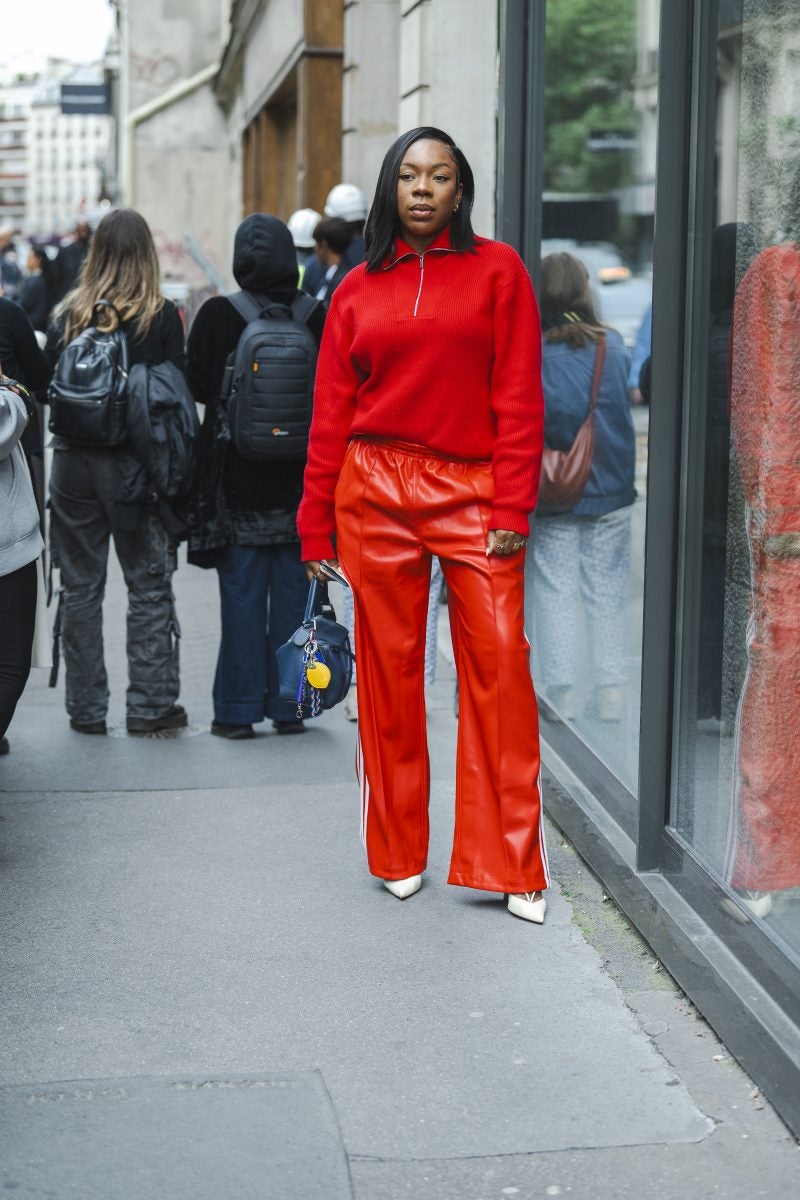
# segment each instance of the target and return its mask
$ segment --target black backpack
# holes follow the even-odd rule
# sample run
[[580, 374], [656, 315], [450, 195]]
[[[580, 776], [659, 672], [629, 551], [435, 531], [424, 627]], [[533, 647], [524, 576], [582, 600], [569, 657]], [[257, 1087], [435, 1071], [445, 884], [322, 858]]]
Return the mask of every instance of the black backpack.
[[127, 390], [129, 361], [127, 339], [121, 328], [119, 313], [109, 301], [101, 300], [93, 308], [93, 320], [97, 321], [97, 311], [103, 307], [111, 308], [118, 317], [118, 328], [111, 332], [102, 332], [93, 324], [69, 342], [59, 356], [54, 375], [48, 389], [50, 410], [49, 429], [55, 434], [77, 443], [108, 446], [118, 445], [127, 439]]
[[229, 296], [229, 300], [247, 322], [224, 373], [221, 400], [227, 411], [232, 442], [241, 456], [253, 462], [300, 461], [305, 460], [313, 405], [313, 394], [318, 345], [306, 324], [319, 306], [319, 301], [300, 292], [290, 307], [275, 303], [265, 297], [240, 292]]

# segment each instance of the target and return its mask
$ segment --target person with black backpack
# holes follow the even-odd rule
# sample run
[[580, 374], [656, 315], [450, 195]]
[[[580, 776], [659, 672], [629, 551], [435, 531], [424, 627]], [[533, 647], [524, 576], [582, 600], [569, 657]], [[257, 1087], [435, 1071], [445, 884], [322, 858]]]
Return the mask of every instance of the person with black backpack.
[[273, 215], [251, 214], [240, 224], [234, 242], [233, 274], [242, 291], [209, 299], [198, 311], [187, 342], [187, 379], [195, 400], [206, 407], [198, 455], [194, 512], [189, 537], [189, 562], [218, 571], [221, 606], [221, 640], [213, 689], [213, 734], [235, 740], [254, 737], [253, 725], [269, 718], [279, 735], [304, 731], [294, 703], [279, 700], [276, 651], [302, 622], [308, 589], [296, 527], [296, 513], [301, 498], [318, 347], [324, 322], [324, 305], [298, 291], [298, 264], [289, 227]]
[[129, 433], [129, 374], [168, 363], [181, 380], [185, 364], [183, 327], [176, 307], [161, 294], [158, 258], [150, 229], [138, 211], [121, 209], [109, 212], [97, 226], [79, 282], [54, 312], [45, 349], [55, 367], [48, 395], [54, 451], [50, 490], [52, 560], [60, 568], [61, 594], [55, 629], [60, 630], [66, 669], [66, 705], [72, 729], [83, 734], [105, 734], [109, 692], [103, 653], [102, 610], [109, 542], [112, 535], [128, 589], [127, 642], [129, 677], [126, 708], [128, 733], [139, 736], [187, 726], [187, 714], [179, 703], [179, 629], [172, 586], [177, 547], [176, 534], [165, 525], [163, 499], [137, 457]]

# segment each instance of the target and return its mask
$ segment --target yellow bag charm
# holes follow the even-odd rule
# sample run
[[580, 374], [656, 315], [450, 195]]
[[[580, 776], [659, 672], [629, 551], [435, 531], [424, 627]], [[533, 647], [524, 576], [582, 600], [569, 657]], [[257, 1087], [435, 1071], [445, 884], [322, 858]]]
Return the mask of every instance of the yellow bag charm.
[[331, 671], [325, 663], [318, 661], [314, 661], [307, 666], [306, 671], [306, 679], [311, 686], [320, 690], [325, 689], [329, 684], [331, 677]]

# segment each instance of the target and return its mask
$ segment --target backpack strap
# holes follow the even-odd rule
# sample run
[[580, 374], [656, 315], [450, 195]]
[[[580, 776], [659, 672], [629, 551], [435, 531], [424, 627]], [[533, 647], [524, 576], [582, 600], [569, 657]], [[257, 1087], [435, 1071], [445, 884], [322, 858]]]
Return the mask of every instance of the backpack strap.
[[246, 290], [227, 295], [227, 299], [242, 317], [247, 324], [259, 318], [264, 306], [260, 301], [264, 298], [257, 298]]
[[591, 385], [589, 414], [591, 417], [595, 410], [599, 393], [605, 358], [606, 346], [606, 337], [604, 332], [596, 344], [594, 362], [592, 382]]
[[299, 292], [292, 304], [292, 315], [295, 320], [307, 325], [309, 321], [318, 308], [322, 307], [322, 303], [314, 297], [304, 292]]
[[[240, 291], [227, 296], [228, 300], [243, 318], [247, 324], [259, 318], [265, 310], [275, 305], [268, 297], [246, 291]], [[301, 323], [306, 324], [320, 305], [317, 299], [299, 291], [291, 305], [291, 317]]]

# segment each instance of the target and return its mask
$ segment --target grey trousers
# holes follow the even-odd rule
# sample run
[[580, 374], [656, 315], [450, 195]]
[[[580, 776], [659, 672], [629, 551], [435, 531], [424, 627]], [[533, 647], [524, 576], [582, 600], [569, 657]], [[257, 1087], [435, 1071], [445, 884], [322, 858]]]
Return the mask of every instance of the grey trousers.
[[179, 631], [171, 580], [177, 564], [176, 545], [155, 510], [143, 505], [136, 526], [131, 530], [114, 529], [115, 451], [99, 448], [83, 449], [71, 447], [55, 449], [50, 487], [50, 538], [53, 563], [60, 568], [62, 589], [62, 642], [66, 673], [66, 707], [70, 718], [84, 724], [104, 719], [110, 695], [103, 652], [102, 607], [106, 578], [109, 541], [111, 535], [128, 589], [127, 648], [129, 676], [126, 703], [128, 717], [159, 717], [171, 708], [179, 694]]
[[[631, 506], [598, 517], [552, 516], [535, 519], [526, 566], [526, 584], [533, 583], [532, 590], [526, 590], [526, 627], [534, 630], [542, 682], [549, 687], [575, 685], [588, 667], [588, 678], [593, 687], [619, 685], [625, 682], [628, 634], [627, 610], [631, 545]], [[578, 662], [581, 641], [579, 626], [585, 621], [589, 663]]]

